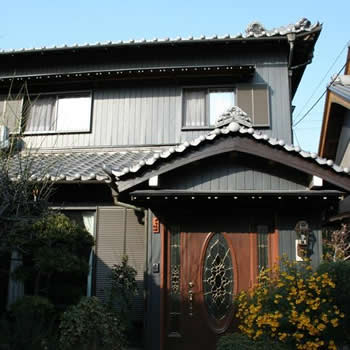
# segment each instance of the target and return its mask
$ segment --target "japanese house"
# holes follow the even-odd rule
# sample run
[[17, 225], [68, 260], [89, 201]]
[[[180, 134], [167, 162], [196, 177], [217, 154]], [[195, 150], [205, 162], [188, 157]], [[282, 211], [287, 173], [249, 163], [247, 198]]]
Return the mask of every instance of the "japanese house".
[[[56, 182], [56, 191], [52, 199], [52, 206], [80, 219], [96, 238], [95, 254], [86, 293], [107, 298], [110, 268], [126, 253], [132, 266], [137, 269], [140, 292], [134, 302], [133, 317], [144, 337], [143, 343], [146, 349], [214, 349], [217, 337], [229, 328], [233, 317], [232, 301], [235, 294], [252, 286], [260, 268], [273, 264], [277, 257], [286, 254], [292, 259], [301, 258], [296, 228], [299, 223], [313, 238], [304, 242], [315, 266], [323, 254], [320, 231], [322, 218], [331, 207], [336, 207], [350, 188], [348, 170], [325, 158], [293, 146], [291, 127], [291, 102], [307, 66], [312, 60], [314, 47], [322, 26], [303, 19], [295, 24], [270, 30], [257, 23], [250, 24], [244, 34], [206, 37], [125, 41], [56, 47], [47, 47], [0, 52], [1, 117], [11, 134], [23, 130], [25, 146], [35, 150], [32, 179], [40, 177], [44, 173]], [[29, 96], [14, 97], [24, 84]], [[27, 99], [32, 101], [24, 116], [22, 110]], [[13, 118], [13, 114], [24, 117], [19, 121]]]

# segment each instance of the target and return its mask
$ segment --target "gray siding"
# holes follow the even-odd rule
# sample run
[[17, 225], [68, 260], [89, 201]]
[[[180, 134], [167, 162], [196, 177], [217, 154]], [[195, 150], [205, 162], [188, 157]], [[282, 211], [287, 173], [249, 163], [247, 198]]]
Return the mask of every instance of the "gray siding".
[[343, 163], [343, 166], [349, 166], [350, 164], [350, 159], [343, 159], [349, 143], [350, 139], [350, 112], [349, 110], [345, 113], [343, 125], [342, 127], [337, 150], [335, 163], [339, 164]]
[[[174, 144], [193, 139], [207, 131], [203, 130], [182, 130], [182, 86], [161, 86], [159, 87], [133, 87], [124, 88], [120, 87], [105, 89], [101, 88], [94, 91], [92, 122], [92, 131], [88, 133], [57, 135], [27, 136], [26, 141], [34, 147], [52, 148], [128, 146]], [[287, 68], [286, 63], [282, 56], [265, 56], [239, 57], [221, 57], [211, 61], [205, 57], [192, 61], [191, 57], [184, 64], [256, 64], [256, 73], [252, 83], [268, 84], [269, 88], [271, 127], [261, 129], [270, 136], [284, 139], [287, 143], [291, 143], [290, 110], [288, 80]], [[167, 61], [164, 66], [171, 63]]]
[[303, 174], [295, 170], [282, 167], [278, 167], [278, 173], [272, 165], [270, 168], [263, 167], [263, 164], [252, 158], [250, 163], [246, 156], [244, 162], [236, 156], [235, 158], [231, 158], [229, 153], [224, 155], [207, 159], [171, 172], [171, 173], [164, 175], [160, 178], [160, 186], [164, 189], [212, 192], [214, 193], [218, 191], [224, 192], [245, 191], [294, 191], [302, 191], [307, 189], [307, 177]]
[[144, 265], [145, 259], [145, 234], [144, 225], [140, 224], [133, 210], [114, 207], [109, 208], [99, 208], [97, 212], [98, 217], [97, 220], [96, 267], [96, 295], [106, 302], [109, 298], [111, 269], [114, 264], [120, 263], [123, 255], [127, 254], [129, 258], [129, 264], [136, 269], [137, 273], [136, 279], [138, 284], [139, 292], [135, 298], [133, 304], [132, 316], [134, 319], [143, 320], [144, 305], [143, 296]]

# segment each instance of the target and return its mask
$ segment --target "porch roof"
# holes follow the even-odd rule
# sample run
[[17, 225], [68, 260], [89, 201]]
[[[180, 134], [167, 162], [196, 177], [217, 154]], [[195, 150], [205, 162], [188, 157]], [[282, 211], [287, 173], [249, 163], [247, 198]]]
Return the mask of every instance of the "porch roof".
[[115, 167], [111, 164], [105, 163], [104, 169], [116, 183], [120, 192], [128, 190], [154, 176], [162, 174], [192, 162], [222, 153], [234, 151], [250, 154], [280, 163], [305, 172], [311, 175], [316, 175], [346, 191], [350, 191], [350, 185], [349, 168], [344, 168], [335, 164], [333, 160], [322, 158], [315, 153], [306, 152], [297, 146], [287, 144], [282, 140], [270, 137], [250, 127], [244, 127], [234, 121], [228, 125], [218, 128], [203, 135], [190, 142], [185, 142], [179, 145], [171, 147], [161, 152], [151, 152], [144, 158], [134, 162], [130, 162], [129, 166], [119, 167]]

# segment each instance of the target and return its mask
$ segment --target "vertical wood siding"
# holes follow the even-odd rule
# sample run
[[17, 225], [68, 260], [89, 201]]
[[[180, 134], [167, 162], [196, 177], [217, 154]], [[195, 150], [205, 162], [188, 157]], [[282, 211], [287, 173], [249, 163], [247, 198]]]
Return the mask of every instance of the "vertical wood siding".
[[306, 189], [308, 184], [308, 179], [304, 174], [292, 169], [280, 167], [279, 165], [278, 172], [272, 167], [267, 167], [263, 168], [261, 164], [253, 161], [246, 161], [246, 165], [236, 158], [230, 158], [230, 154], [223, 155], [203, 160], [193, 165], [185, 166], [178, 170], [175, 170], [161, 177], [160, 184], [163, 189], [169, 189], [193, 191], [211, 191], [214, 193], [217, 191], [269, 191], [301, 191]]
[[[201, 130], [182, 130], [182, 86], [119, 87], [106, 89], [100, 88], [95, 90], [93, 96], [92, 127], [91, 133], [84, 133], [57, 135], [27, 136], [26, 141], [35, 147], [48, 148], [58, 148], [108, 146], [152, 145], [173, 144], [194, 139], [207, 131]], [[291, 143], [290, 111], [287, 66], [284, 58], [277, 55], [254, 57], [236, 55], [237, 57], [204, 58], [194, 62], [181, 62], [188, 64], [256, 64], [256, 73], [252, 81], [253, 84], [266, 84], [269, 88], [270, 110], [271, 123], [270, 127], [262, 128], [264, 132], [271, 136], [283, 139], [287, 142]]]
[[110, 279], [111, 269], [114, 264], [119, 264], [123, 255], [127, 254], [129, 258], [129, 264], [136, 269], [137, 273], [136, 278], [139, 290], [139, 294], [134, 298], [132, 314], [133, 318], [139, 320], [143, 320], [144, 305], [143, 298], [144, 263], [145, 259], [144, 252], [144, 225], [140, 224], [133, 210], [117, 208], [99, 208], [97, 213], [98, 217], [97, 227], [96, 276], [96, 295], [104, 301], [108, 300], [111, 280]]

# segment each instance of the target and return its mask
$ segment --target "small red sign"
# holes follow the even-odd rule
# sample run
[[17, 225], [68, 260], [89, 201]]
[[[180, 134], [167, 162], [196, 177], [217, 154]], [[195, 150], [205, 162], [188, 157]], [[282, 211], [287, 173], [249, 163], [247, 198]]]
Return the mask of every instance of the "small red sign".
[[153, 217], [152, 221], [152, 225], [153, 233], [157, 234], [160, 233], [160, 223], [158, 218], [157, 217]]

